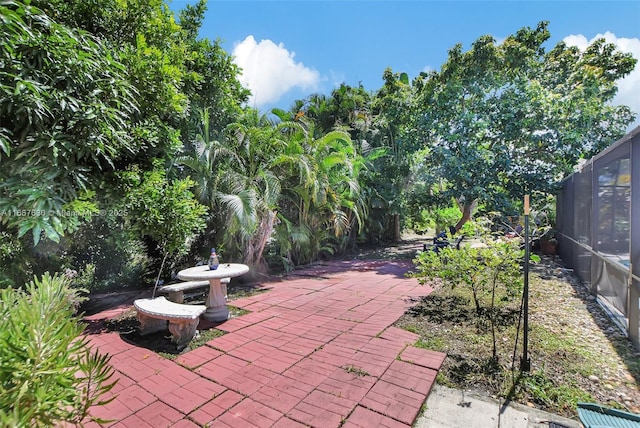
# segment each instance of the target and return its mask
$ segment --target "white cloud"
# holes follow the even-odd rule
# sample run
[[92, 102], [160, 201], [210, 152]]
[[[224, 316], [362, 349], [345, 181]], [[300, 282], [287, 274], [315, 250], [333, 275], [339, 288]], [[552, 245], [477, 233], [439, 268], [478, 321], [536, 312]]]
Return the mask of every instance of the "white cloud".
[[571, 35], [564, 38], [564, 42], [569, 46], [575, 46], [583, 50], [596, 39], [603, 38], [609, 43], [615, 44], [618, 50], [625, 53], [631, 53], [638, 61], [633, 71], [629, 75], [617, 81], [618, 87], [618, 92], [613, 101], [614, 104], [620, 104], [629, 106], [636, 114], [636, 120], [628, 129], [629, 131], [640, 125], [640, 38], [620, 38], [608, 31], [603, 34], [597, 34], [593, 39], [589, 40], [583, 35]]
[[257, 42], [251, 34], [235, 46], [233, 50], [234, 61], [243, 70], [239, 80], [246, 87], [251, 90], [252, 94], [248, 104], [258, 108], [267, 104], [277, 102], [283, 94], [294, 88], [298, 88], [308, 91], [316, 90], [321, 79], [318, 71], [305, 67], [303, 63], [294, 61], [295, 53], [287, 50], [282, 43], [276, 44], [268, 39]]

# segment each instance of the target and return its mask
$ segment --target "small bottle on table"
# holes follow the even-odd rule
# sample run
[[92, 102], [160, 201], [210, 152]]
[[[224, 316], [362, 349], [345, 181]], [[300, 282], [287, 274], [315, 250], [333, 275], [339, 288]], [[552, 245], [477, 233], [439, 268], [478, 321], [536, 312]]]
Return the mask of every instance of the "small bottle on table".
[[216, 252], [215, 248], [212, 248], [210, 257], [208, 261], [208, 265], [210, 270], [215, 270], [218, 268], [219, 264], [219, 259]]

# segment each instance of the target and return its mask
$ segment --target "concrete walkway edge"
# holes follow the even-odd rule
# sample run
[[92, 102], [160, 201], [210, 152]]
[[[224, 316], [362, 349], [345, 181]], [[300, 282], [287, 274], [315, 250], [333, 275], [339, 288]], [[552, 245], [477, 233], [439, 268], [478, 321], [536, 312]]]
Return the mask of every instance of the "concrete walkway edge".
[[479, 392], [464, 391], [450, 388], [440, 385], [435, 385], [426, 402], [426, 410], [416, 423], [414, 428], [534, 428], [548, 428], [551, 422], [555, 423], [557, 427], [579, 428], [583, 426], [576, 421], [519, 404], [493, 398]]

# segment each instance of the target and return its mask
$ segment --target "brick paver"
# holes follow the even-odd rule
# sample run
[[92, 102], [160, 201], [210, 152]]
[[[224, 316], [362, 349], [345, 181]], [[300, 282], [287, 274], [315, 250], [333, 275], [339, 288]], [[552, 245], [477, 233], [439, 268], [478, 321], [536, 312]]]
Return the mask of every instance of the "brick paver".
[[112, 420], [102, 426], [125, 427], [293, 427], [410, 427], [431, 389], [445, 354], [414, 347], [419, 335], [393, 327], [393, 323], [422, 296], [426, 295], [432, 290], [403, 275], [412, 267], [409, 263], [380, 261], [344, 261], [318, 265], [295, 273], [284, 279], [262, 284], [268, 291], [229, 303], [251, 312], [215, 326], [227, 334], [209, 341], [206, 345], [181, 355], [173, 361], [126, 342], [117, 334], [100, 329], [100, 321], [116, 317], [131, 307], [126, 305], [87, 317], [87, 334], [92, 346], [109, 355], [118, 383], [106, 397], [116, 397], [110, 403], [90, 409], [93, 415]]
[[373, 427], [382, 428], [403, 428], [407, 425], [389, 417], [360, 406], [357, 406], [343, 426], [345, 428], [369, 428]]
[[441, 367], [445, 357], [446, 356], [442, 353], [410, 346], [404, 350], [400, 356], [401, 360], [425, 367], [437, 370]]

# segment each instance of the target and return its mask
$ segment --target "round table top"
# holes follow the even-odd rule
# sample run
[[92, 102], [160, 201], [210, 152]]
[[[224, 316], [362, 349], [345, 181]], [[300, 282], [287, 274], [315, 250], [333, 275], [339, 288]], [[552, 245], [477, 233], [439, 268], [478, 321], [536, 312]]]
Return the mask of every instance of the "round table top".
[[215, 270], [210, 270], [208, 265], [196, 266], [179, 271], [177, 276], [179, 279], [188, 281], [195, 280], [205, 280], [227, 278], [235, 277], [243, 275], [250, 271], [247, 265], [235, 263], [220, 263], [219, 267]]

